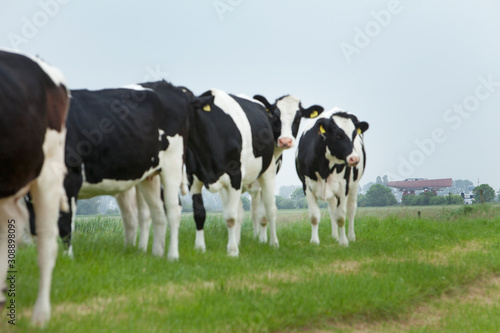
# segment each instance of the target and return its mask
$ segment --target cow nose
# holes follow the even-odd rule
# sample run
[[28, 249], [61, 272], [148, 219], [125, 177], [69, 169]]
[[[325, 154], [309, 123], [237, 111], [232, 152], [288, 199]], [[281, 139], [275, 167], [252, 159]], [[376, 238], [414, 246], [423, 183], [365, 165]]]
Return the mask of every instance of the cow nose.
[[357, 166], [357, 165], [359, 162], [359, 157], [357, 156], [350, 156], [347, 161], [349, 165], [349, 166], [353, 167]]
[[291, 148], [292, 146], [293, 140], [291, 138], [286, 137], [278, 139], [278, 147], [283, 148]]

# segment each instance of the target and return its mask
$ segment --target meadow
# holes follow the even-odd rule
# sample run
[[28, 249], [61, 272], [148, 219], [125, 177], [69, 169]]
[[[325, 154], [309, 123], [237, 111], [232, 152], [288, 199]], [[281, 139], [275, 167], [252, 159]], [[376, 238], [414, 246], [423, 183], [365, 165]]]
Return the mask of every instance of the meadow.
[[151, 255], [151, 249], [146, 253], [123, 246], [123, 229], [119, 217], [79, 217], [73, 241], [75, 256], [73, 260], [59, 252], [52, 285], [52, 317], [48, 327], [42, 330], [31, 327], [30, 318], [38, 287], [38, 268], [36, 264], [36, 249], [32, 246], [22, 247], [17, 254], [18, 269], [16, 287], [17, 318], [15, 327], [7, 324], [8, 317], [3, 313], [0, 320], [0, 331], [5, 332], [285, 332], [303, 331], [374, 332], [498, 332], [500, 313], [500, 206], [476, 206], [359, 208], [356, 222], [357, 241], [342, 249], [332, 238], [328, 212], [323, 212], [320, 228], [320, 246], [310, 245], [310, 227], [306, 210], [279, 211], [278, 224], [279, 250], [254, 240], [249, 216], [245, 218], [238, 260], [226, 255], [227, 230], [220, 214], [209, 213], [205, 230], [207, 253], [194, 251], [195, 226], [190, 213], [183, 216], [180, 233], [180, 262], [172, 262]]

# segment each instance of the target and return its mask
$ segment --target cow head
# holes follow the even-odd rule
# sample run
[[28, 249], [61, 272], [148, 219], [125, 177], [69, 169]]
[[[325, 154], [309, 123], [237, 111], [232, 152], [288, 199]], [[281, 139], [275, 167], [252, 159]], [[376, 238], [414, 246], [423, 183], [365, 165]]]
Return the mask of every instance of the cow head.
[[253, 99], [260, 101], [265, 107], [270, 119], [274, 136], [275, 143], [278, 148], [287, 149], [294, 146], [300, 123], [301, 118], [315, 118], [324, 111], [323, 107], [316, 105], [307, 108], [303, 108], [300, 102], [300, 100], [293, 96], [287, 95], [277, 99], [274, 104], [269, 103], [266, 98], [260, 95], [255, 95]]
[[342, 113], [342, 115], [337, 115], [335, 114], [331, 117], [318, 119], [315, 125], [315, 128], [324, 141], [326, 145], [326, 156], [329, 160], [333, 160], [337, 164], [347, 164], [348, 166], [355, 167], [359, 163], [360, 158], [354, 147], [354, 140], [368, 129], [369, 125], [365, 122], [359, 122], [356, 117]]

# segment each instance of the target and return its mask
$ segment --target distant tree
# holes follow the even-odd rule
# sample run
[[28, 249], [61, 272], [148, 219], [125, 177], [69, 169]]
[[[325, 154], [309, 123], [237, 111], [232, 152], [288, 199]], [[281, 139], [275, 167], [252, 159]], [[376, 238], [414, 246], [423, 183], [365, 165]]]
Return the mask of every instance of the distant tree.
[[446, 200], [446, 204], [451, 205], [457, 205], [464, 204], [464, 201], [461, 195], [453, 194], [449, 193], [451, 194], [444, 196]]
[[360, 207], [365, 207], [366, 205], [366, 196], [363, 194], [358, 194], [357, 199], [357, 205]]
[[94, 198], [78, 200], [77, 202], [77, 206], [76, 215], [94, 215], [99, 214], [99, 202], [101, 199], [101, 197], [92, 197]]
[[249, 211], [251, 208], [251, 202], [247, 196], [242, 196], [241, 199], [243, 206], [243, 207], [245, 211]]
[[285, 198], [278, 195], [276, 196], [275, 197], [276, 201], [276, 205], [278, 209], [293, 209], [295, 208], [295, 204], [293, 200], [291, 199]]
[[279, 195], [285, 198], [290, 198], [291, 194], [298, 188], [301, 188], [298, 186], [294, 185], [290, 185], [288, 186], [281, 186], [279, 190]]
[[402, 198], [402, 204], [405, 206], [411, 206], [415, 205], [414, 202], [416, 200], [417, 196], [414, 194], [409, 194], [407, 195], [403, 195]]
[[295, 202], [295, 204], [296, 208], [300, 209], [304, 209], [308, 207], [307, 202], [308, 201], [304, 198], [302, 199], [301, 199]]
[[366, 202], [366, 206], [387, 206], [396, 205], [397, 201], [392, 192], [389, 188], [381, 184], [373, 184], [367, 192], [365, 196]]
[[475, 203], [481, 203], [481, 191], [482, 189], [484, 203], [485, 202], [490, 202], [494, 200], [495, 196], [495, 192], [493, 188], [487, 184], [482, 184], [480, 185], [475, 187], [473, 190], [474, 195]]
[[381, 177], [379, 176], [377, 176], [375, 183], [378, 184], [382, 184], [383, 186], [383, 181]]
[[462, 192], [467, 193], [471, 191], [468, 189], [474, 186], [472, 182], [473, 181], [468, 180], [456, 179], [458, 180], [453, 180], [452, 185], [452, 187], [445, 189], [443, 193], [445, 194], [450, 193], [457, 194], [461, 194]]
[[382, 182], [385, 187], [389, 181], [388, 178], [388, 177], [387, 175], [384, 175], [382, 179]]
[[362, 191], [360, 192], [365, 193], [371, 188], [371, 186], [375, 184], [374, 182], [370, 182], [368, 183], [362, 187]]
[[300, 188], [296, 188], [291, 195], [290, 198], [296, 205], [300, 200], [305, 199], [305, 195], [302, 187], [298, 187]]
[[500, 189], [498, 192], [498, 197], [497, 195], [496, 201], [500, 202]]

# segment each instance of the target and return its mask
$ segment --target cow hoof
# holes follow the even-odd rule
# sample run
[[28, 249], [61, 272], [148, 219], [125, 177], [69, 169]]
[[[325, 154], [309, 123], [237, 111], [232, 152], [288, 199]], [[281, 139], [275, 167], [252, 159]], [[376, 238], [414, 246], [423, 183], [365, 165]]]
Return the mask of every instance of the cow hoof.
[[228, 248], [228, 252], [227, 250], [228, 256], [236, 258], [240, 255], [239, 254], [238, 248]]
[[152, 252], [153, 255], [155, 256], [162, 257], [164, 255], [164, 251], [158, 250], [153, 249]]
[[354, 235], [350, 235], [349, 234], [348, 239], [350, 242], [355, 242], [356, 240], [356, 236]]
[[168, 261], [173, 262], [178, 262], [179, 260], [179, 255], [168, 255], [167, 258]]
[[270, 241], [270, 246], [275, 248], [279, 248], [279, 244], [278, 240], [274, 240], [276, 241]]
[[339, 244], [341, 247], [347, 247], [349, 246], [349, 242], [346, 240], [344, 241], [340, 241]]
[[320, 243], [319, 239], [311, 239], [310, 243], [315, 245], [319, 245]]
[[3, 310], [6, 304], [6, 301], [1, 301], [0, 304], [0, 312]]
[[267, 233], [262, 233], [264, 234], [260, 234], [259, 238], [259, 242], [264, 244], [267, 243], [268, 239], [267, 238]]
[[203, 246], [195, 245], [194, 249], [203, 253], [207, 252], [206, 251], [206, 248], [203, 244]]
[[32, 318], [32, 324], [37, 327], [44, 328], [48, 322], [50, 318], [50, 310], [40, 310], [36, 309], [36, 305], [35, 307]]

